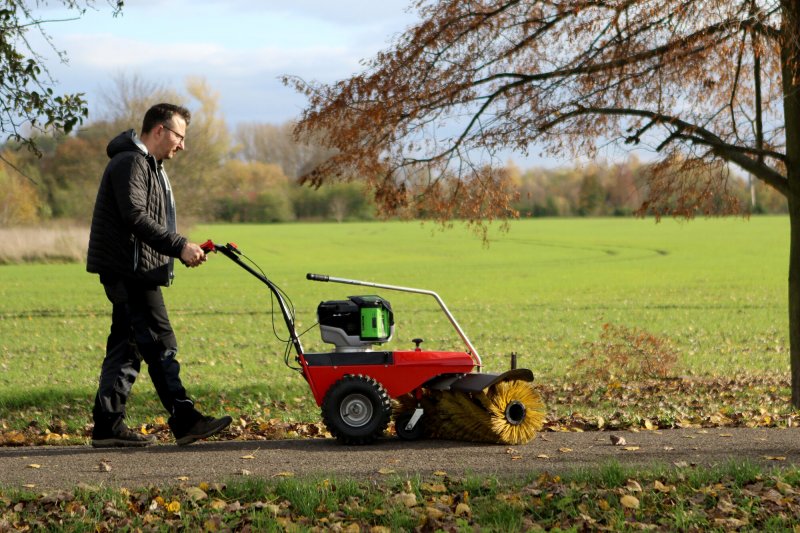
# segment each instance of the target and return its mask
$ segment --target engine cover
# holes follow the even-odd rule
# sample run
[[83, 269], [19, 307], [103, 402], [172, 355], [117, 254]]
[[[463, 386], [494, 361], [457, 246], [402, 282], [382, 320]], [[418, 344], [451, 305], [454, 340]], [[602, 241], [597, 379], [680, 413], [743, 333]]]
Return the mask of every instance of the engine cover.
[[393, 313], [389, 302], [378, 296], [351, 296], [346, 300], [335, 300], [321, 302], [317, 309], [317, 316], [323, 342], [336, 345], [336, 351], [360, 351], [369, 350], [371, 346], [388, 342], [394, 334], [394, 324]]

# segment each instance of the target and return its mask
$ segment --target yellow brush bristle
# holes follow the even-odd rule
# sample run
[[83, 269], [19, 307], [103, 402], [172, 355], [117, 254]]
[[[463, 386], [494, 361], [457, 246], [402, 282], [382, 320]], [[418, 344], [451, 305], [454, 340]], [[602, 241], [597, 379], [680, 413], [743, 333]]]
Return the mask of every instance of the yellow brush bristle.
[[[421, 403], [425, 413], [424, 417], [427, 436], [442, 439], [510, 444], [515, 445], [526, 443], [533, 439], [544, 423], [545, 411], [543, 401], [530, 382], [520, 381], [510, 381], [499, 383], [482, 392], [472, 394], [452, 391], [430, 391], [423, 396]], [[395, 415], [414, 408], [417, 400], [399, 397], [395, 411]], [[525, 409], [517, 411], [517, 420], [509, 420], [505, 412], [510, 404], [515, 404], [519, 410], [520, 404]]]
[[[492, 387], [486, 395], [487, 401], [485, 405], [490, 415], [490, 425], [500, 442], [508, 444], [522, 444], [531, 441], [543, 425], [545, 417], [544, 404], [540, 396], [533, 388], [531, 383], [523, 381], [510, 381], [499, 383]], [[514, 402], [520, 402], [525, 409], [524, 419], [515, 425], [506, 418], [506, 408]]]

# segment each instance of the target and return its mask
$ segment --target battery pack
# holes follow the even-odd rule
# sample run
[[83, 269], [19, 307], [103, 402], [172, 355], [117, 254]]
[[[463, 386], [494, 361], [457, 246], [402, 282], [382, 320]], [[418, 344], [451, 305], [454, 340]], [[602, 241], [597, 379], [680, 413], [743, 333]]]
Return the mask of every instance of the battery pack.
[[371, 345], [384, 343], [389, 341], [393, 335], [394, 323], [393, 314], [390, 303], [381, 297], [373, 296], [351, 296], [346, 300], [321, 301], [317, 309], [317, 315], [323, 341], [335, 345], [339, 348], [363, 348]]

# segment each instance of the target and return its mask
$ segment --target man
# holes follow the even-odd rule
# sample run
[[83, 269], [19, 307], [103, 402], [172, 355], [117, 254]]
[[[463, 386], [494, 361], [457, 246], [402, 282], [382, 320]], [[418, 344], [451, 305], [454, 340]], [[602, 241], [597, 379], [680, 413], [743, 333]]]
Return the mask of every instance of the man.
[[139, 138], [133, 129], [122, 133], [108, 143], [107, 152], [110, 159], [101, 180], [94, 209], [88, 249], [87, 271], [98, 274], [112, 307], [112, 321], [93, 411], [94, 426], [91, 443], [94, 447], [145, 446], [156, 442], [155, 437], [130, 430], [124, 423], [125, 405], [143, 359], [161, 402], [169, 413], [168, 423], [178, 445], [185, 445], [218, 433], [230, 424], [231, 417], [214, 418], [204, 416], [196, 410], [179, 377], [179, 364], [175, 357], [178, 349], [161, 292], [161, 286], [168, 286], [173, 278], [173, 262], [176, 257], [187, 267], [197, 267], [207, 259], [201, 247], [177, 233], [175, 207], [169, 180], [161, 164], [184, 148], [184, 139], [191, 116], [186, 108], [170, 104], [158, 104], [147, 110]]

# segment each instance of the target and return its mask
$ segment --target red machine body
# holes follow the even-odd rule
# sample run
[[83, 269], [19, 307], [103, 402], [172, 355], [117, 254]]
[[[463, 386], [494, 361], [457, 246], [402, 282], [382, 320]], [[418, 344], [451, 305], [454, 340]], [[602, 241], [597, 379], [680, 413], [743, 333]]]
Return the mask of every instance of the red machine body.
[[303, 368], [303, 374], [311, 389], [317, 404], [322, 405], [325, 395], [332, 385], [346, 375], [368, 374], [384, 387], [391, 398], [396, 398], [413, 391], [432, 379], [445, 374], [464, 374], [472, 372], [475, 365], [470, 355], [464, 352], [453, 352], [411, 350], [388, 352], [311, 353], [300, 355], [299, 360]]

